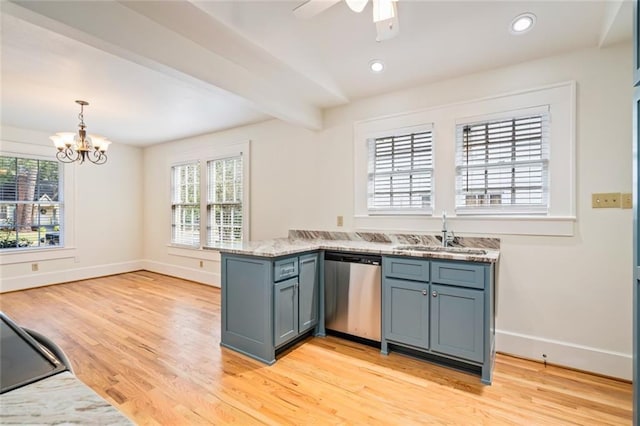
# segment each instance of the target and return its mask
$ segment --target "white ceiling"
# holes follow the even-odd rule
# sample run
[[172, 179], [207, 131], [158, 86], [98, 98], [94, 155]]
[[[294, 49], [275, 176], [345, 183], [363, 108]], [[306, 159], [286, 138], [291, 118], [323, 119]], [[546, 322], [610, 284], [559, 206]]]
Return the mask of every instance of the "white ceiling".
[[[632, 1], [419, 1], [399, 0], [398, 9], [400, 32], [396, 38], [378, 43], [371, 17], [371, 4], [360, 14], [353, 13], [342, 0], [308, 20], [296, 18], [292, 10], [303, 1], [196, 1], [176, 0], [130, 2], [96, 1], [2, 1], [1, 42], [2, 124], [47, 132], [73, 131], [78, 124], [76, 99], [86, 100], [85, 121], [89, 132], [103, 135], [115, 142], [143, 146], [258, 122], [274, 117], [312, 129], [322, 129], [322, 109], [382, 93], [552, 55], [580, 48], [604, 46], [631, 39]], [[515, 37], [507, 29], [512, 18], [523, 11], [535, 13], [538, 22], [532, 31]], [[377, 57], [387, 64], [384, 73], [377, 75], [368, 72], [368, 62]]]

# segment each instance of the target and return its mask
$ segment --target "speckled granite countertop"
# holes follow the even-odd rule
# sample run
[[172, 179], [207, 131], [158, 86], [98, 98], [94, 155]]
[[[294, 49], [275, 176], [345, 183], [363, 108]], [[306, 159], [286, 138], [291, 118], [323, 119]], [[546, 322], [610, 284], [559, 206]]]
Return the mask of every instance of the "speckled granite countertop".
[[353, 233], [318, 231], [309, 231], [291, 230], [287, 238], [282, 238], [233, 244], [219, 245], [210, 249], [226, 253], [267, 257], [275, 257], [317, 250], [330, 250], [365, 253], [457, 260], [490, 263], [494, 263], [498, 261], [500, 254], [500, 240], [495, 238], [456, 237], [453, 246], [444, 250], [438, 237], [430, 235], [367, 233], [361, 232]]
[[0, 395], [0, 424], [5, 425], [84, 425], [88, 424], [99, 425], [132, 425], [133, 423], [110, 404], [85, 385], [71, 373], [64, 372]]

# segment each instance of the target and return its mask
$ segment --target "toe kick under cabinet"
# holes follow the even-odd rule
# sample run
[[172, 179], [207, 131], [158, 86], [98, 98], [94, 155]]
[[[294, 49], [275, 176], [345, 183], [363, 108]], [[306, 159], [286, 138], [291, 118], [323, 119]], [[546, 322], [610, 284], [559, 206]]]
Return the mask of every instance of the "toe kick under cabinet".
[[494, 264], [402, 257], [383, 257], [383, 269], [382, 322], [383, 326], [381, 352], [388, 355], [389, 349], [408, 349], [413, 353], [456, 366], [479, 371], [483, 383], [490, 385], [495, 354], [494, 299]]

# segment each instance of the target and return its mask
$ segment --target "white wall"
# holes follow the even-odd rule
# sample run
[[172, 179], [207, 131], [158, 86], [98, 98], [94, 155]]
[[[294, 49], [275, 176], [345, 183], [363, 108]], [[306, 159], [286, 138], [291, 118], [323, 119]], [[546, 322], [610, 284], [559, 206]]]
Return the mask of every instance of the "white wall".
[[[144, 241], [145, 267], [153, 271], [178, 276], [209, 284], [220, 285], [220, 271], [219, 256], [216, 252], [170, 248], [170, 169], [172, 162], [179, 158], [215, 155], [217, 147], [250, 141], [250, 240], [256, 240], [287, 236], [288, 228], [305, 227], [318, 222], [311, 214], [322, 215], [322, 203], [312, 200], [317, 189], [320, 164], [317, 162], [318, 134], [277, 120], [272, 120], [260, 124], [153, 146], [144, 151], [145, 177], [144, 181], [145, 205], [145, 232]], [[313, 208], [309, 203], [315, 203], [319, 208]]]
[[[350, 152], [352, 123], [358, 120], [483, 97], [571, 80], [577, 81], [577, 221], [574, 237], [497, 236], [503, 239], [497, 299], [497, 350], [540, 360], [545, 353], [549, 362], [631, 379], [632, 310], [632, 219], [630, 210], [590, 208], [592, 192], [631, 192], [631, 44], [625, 44], [606, 49], [586, 50], [388, 94], [329, 111], [325, 117], [324, 157], [339, 161], [331, 169], [346, 171], [352, 167]], [[347, 177], [345, 172], [342, 177], [330, 174], [324, 178], [322, 198], [331, 200], [331, 193], [341, 187], [340, 179]], [[345, 225], [349, 228], [353, 202], [333, 205], [345, 213]], [[314, 226], [333, 228], [333, 216]]]
[[[108, 163], [99, 166], [89, 163], [81, 165], [73, 164], [64, 166], [71, 169], [65, 175], [69, 191], [64, 192], [69, 196], [65, 203], [66, 215], [71, 222], [67, 228], [72, 232], [67, 235], [68, 243], [63, 251], [57, 249], [34, 252], [27, 255], [19, 255], [0, 253], [1, 273], [0, 290], [3, 292], [141, 269], [143, 228], [142, 217], [143, 198], [142, 189], [142, 149], [114, 143], [110, 146]], [[46, 133], [8, 127], [2, 127], [0, 151], [42, 152], [46, 155], [53, 155], [55, 151]], [[38, 263], [38, 272], [32, 272], [31, 263]]]
[[[605, 49], [585, 50], [377, 96], [326, 111], [324, 131], [310, 132], [275, 120], [218, 133], [150, 147], [144, 153], [145, 176], [144, 255], [146, 268], [214, 284], [219, 284], [219, 259], [216, 254], [196, 252], [184, 257], [169, 253], [169, 162], [180, 150], [214, 150], [217, 144], [251, 140], [251, 240], [286, 236], [290, 228], [335, 229], [336, 215], [344, 215], [344, 230], [353, 230], [353, 125], [357, 121], [573, 80], [577, 81], [577, 220], [573, 237], [557, 237], [502, 235], [502, 249], [497, 296], [497, 350], [536, 359], [546, 353], [548, 362], [630, 379], [631, 375], [631, 210], [590, 209], [591, 192], [631, 192], [631, 44], [624, 44]], [[429, 226], [415, 231], [436, 231]], [[203, 269], [199, 267], [199, 259], [205, 260]]]

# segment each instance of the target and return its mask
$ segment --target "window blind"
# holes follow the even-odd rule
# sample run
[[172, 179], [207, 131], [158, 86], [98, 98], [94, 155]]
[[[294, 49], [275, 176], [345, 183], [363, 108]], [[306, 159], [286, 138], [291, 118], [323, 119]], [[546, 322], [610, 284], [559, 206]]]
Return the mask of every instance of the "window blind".
[[200, 167], [198, 162], [187, 164], [172, 166], [172, 243], [182, 245], [197, 247], [200, 245]]
[[207, 162], [208, 177], [207, 214], [208, 218], [207, 229], [207, 244], [212, 245], [216, 243], [235, 242], [241, 242], [243, 238], [243, 207], [242, 203], [243, 197], [243, 162], [242, 155], [215, 160]]
[[433, 161], [433, 143], [431, 130], [423, 132], [377, 138], [369, 140], [368, 211], [375, 213], [413, 212], [426, 213], [431, 213], [431, 208]]
[[41, 246], [61, 245], [63, 241], [62, 234], [62, 197], [60, 196], [62, 187], [61, 168], [57, 161], [5, 156], [0, 156], [0, 249], [25, 248], [33, 248]]
[[456, 212], [516, 213], [521, 214], [547, 212], [549, 195], [548, 172], [549, 152], [548, 144], [549, 129], [549, 113], [478, 123], [456, 125]]

